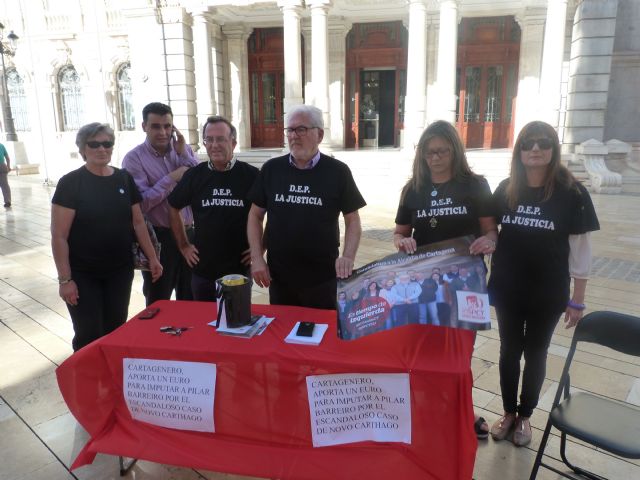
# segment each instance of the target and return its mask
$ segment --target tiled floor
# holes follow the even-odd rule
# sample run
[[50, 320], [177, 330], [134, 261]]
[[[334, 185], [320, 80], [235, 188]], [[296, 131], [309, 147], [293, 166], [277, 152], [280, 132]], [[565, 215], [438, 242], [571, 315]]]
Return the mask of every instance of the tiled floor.
[[[117, 458], [100, 454], [93, 464], [70, 473], [67, 469], [88, 437], [69, 413], [58, 391], [54, 373], [56, 366], [71, 354], [72, 329], [65, 306], [57, 296], [56, 273], [50, 252], [49, 217], [52, 187], [44, 186], [39, 176], [10, 177], [14, 207], [0, 213], [0, 480], [53, 480], [73, 478], [98, 480], [118, 478]], [[599, 196], [594, 199], [603, 229], [593, 235], [595, 263], [587, 294], [589, 310], [608, 309], [640, 315], [640, 196]], [[530, 448], [517, 448], [507, 442], [484, 441], [480, 443], [476, 460], [475, 479], [527, 479], [541, 433], [572, 334], [559, 327], [553, 339], [541, 404], [533, 418], [534, 440]], [[392, 251], [390, 239], [399, 188], [408, 169], [407, 159], [398, 159], [396, 171], [381, 174], [363, 159], [354, 159], [352, 165], [355, 176], [370, 204], [362, 212], [364, 230], [357, 264], [364, 264]], [[640, 362], [594, 348], [578, 353], [580, 366], [573, 380], [578, 388], [596, 391], [640, 404]], [[496, 329], [478, 334], [472, 365], [475, 379], [474, 400], [477, 409], [491, 424], [501, 413], [497, 362], [499, 345]], [[623, 461], [581, 445], [571, 444], [574, 457], [612, 478], [640, 479], [640, 463]], [[139, 461], [128, 478], [138, 479], [221, 479], [238, 480], [244, 477], [168, 466]], [[142, 309], [141, 281], [137, 275], [134, 285], [130, 310], [132, 314]], [[558, 437], [554, 436], [548, 449], [557, 458]], [[254, 302], [266, 302], [265, 292], [255, 290]], [[555, 479], [560, 477], [542, 470], [539, 479]], [[595, 374], [605, 372], [606, 382], [594, 382]]]

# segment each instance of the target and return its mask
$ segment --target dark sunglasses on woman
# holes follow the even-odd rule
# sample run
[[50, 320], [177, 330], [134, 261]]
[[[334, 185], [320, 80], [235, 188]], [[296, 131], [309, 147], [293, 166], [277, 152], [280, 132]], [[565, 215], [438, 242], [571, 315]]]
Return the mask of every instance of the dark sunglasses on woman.
[[522, 151], [529, 151], [533, 149], [535, 144], [538, 144], [539, 149], [543, 150], [547, 150], [553, 148], [553, 143], [551, 139], [545, 138], [533, 138], [529, 139], [523, 140], [520, 147]]
[[92, 149], [96, 149], [101, 146], [106, 149], [113, 147], [114, 143], [115, 142], [109, 141], [104, 141], [100, 142], [96, 141], [89, 141], [85, 144], [90, 148]]

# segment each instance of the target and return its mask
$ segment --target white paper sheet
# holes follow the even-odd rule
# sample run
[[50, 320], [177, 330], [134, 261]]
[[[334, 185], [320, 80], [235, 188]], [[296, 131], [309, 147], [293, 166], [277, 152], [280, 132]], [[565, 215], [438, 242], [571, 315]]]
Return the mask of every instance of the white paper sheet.
[[313, 445], [317, 447], [350, 443], [369, 440], [380, 442], [399, 442], [411, 444], [411, 406], [409, 373], [391, 374], [353, 374], [343, 374], [306, 376]]
[[156, 425], [175, 429], [208, 432], [215, 432], [213, 412], [214, 408], [216, 376], [216, 365], [207, 363], [131, 358], [123, 358], [123, 391], [126, 403], [133, 419]]

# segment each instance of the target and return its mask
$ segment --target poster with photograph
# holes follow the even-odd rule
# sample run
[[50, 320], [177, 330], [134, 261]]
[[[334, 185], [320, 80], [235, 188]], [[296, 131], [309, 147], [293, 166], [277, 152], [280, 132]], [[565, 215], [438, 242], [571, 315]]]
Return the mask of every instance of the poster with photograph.
[[351, 340], [381, 331], [410, 324], [425, 324], [475, 330], [491, 329], [489, 306], [486, 284], [486, 268], [482, 257], [469, 254], [469, 248], [474, 239], [471, 235], [420, 247], [414, 254], [397, 253], [378, 260], [355, 270], [349, 278], [338, 282], [337, 303], [339, 335], [342, 339]]

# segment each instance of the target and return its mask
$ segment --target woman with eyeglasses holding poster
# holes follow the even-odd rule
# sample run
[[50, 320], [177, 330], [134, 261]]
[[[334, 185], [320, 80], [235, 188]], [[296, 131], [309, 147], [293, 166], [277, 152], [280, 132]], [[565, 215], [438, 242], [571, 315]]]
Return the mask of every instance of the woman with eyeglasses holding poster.
[[140, 207], [141, 197], [132, 178], [126, 171], [110, 166], [114, 142], [114, 133], [109, 125], [95, 122], [81, 127], [76, 135], [76, 143], [85, 165], [63, 176], [59, 181], [52, 200], [51, 222], [52, 250], [58, 274], [59, 295], [66, 302], [72, 321], [75, 334], [72, 343], [74, 351], [111, 332], [126, 322], [134, 272], [132, 246], [134, 235], [150, 262], [151, 273], [154, 280], [161, 276], [162, 268], [152, 246]]
[[[412, 170], [412, 175], [402, 191], [395, 221], [394, 246], [400, 251], [413, 254], [419, 246], [473, 234], [475, 239], [470, 246], [470, 253], [474, 255], [489, 255], [494, 251], [498, 234], [491, 201], [491, 190], [485, 178], [472, 172], [468, 164], [464, 146], [456, 129], [451, 123], [441, 120], [430, 124], [422, 134], [417, 145]], [[419, 304], [419, 322], [438, 325], [451, 326], [451, 319], [443, 317], [441, 312], [451, 310], [443, 294]], [[475, 415], [474, 427], [478, 439], [486, 439], [489, 434], [489, 426], [483, 417]], [[439, 302], [443, 308], [433, 308]]]
[[[500, 184], [493, 195], [500, 232], [496, 250], [492, 257], [492, 265], [488, 288], [491, 302], [496, 311], [501, 342], [499, 364], [501, 388], [504, 414], [491, 428], [491, 434], [495, 441], [510, 437], [517, 447], [530, 443], [532, 435], [529, 419], [537, 405], [546, 370], [547, 352], [554, 329], [564, 312], [565, 329], [575, 326], [582, 317], [587, 280], [591, 263], [591, 246], [589, 232], [599, 230], [599, 224], [592, 201], [587, 191], [561, 163], [560, 143], [556, 131], [544, 122], [537, 121], [526, 124], [519, 134], [513, 149], [510, 177]], [[525, 359], [519, 405], [517, 396], [520, 374], [520, 360], [523, 355]], [[570, 295], [571, 279], [573, 277], [573, 291]]]

